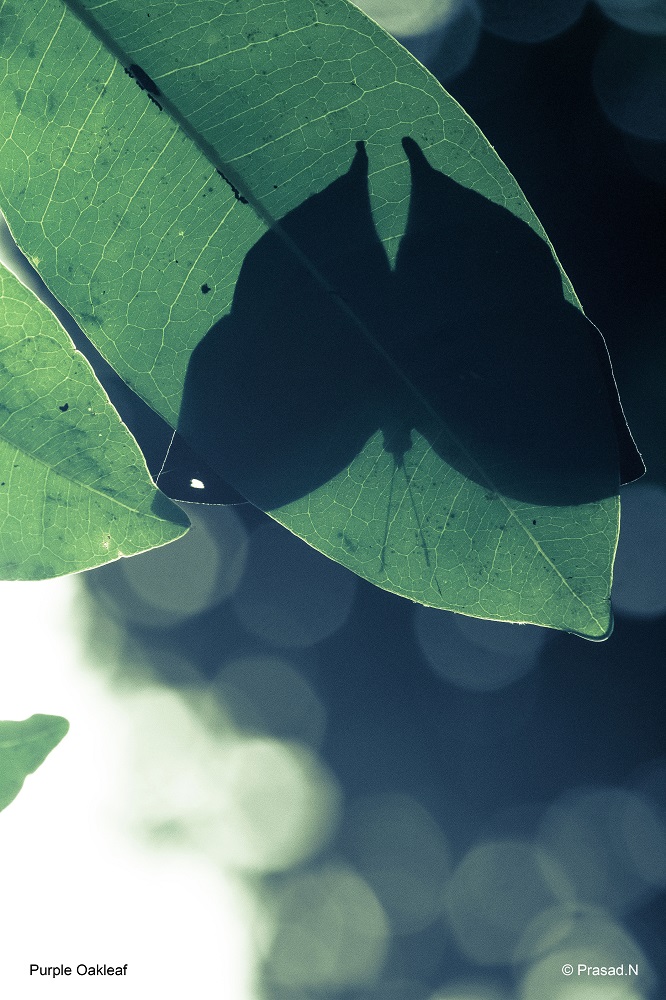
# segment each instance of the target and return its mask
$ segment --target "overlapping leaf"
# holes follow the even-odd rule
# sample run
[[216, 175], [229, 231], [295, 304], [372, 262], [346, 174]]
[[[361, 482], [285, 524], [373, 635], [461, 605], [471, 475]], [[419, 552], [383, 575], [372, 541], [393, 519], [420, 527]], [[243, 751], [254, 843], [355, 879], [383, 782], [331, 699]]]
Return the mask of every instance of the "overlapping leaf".
[[109, 401], [92, 370], [53, 315], [13, 275], [0, 264], [0, 577], [11, 580], [42, 579], [82, 570], [171, 541], [185, 532], [188, 522], [181, 510], [154, 487], [139, 449]]

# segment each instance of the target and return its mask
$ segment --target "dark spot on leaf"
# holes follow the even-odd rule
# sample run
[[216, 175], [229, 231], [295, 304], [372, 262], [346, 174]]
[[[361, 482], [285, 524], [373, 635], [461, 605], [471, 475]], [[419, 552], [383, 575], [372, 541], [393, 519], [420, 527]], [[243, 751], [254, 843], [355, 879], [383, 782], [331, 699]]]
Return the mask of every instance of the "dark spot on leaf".
[[138, 64], [131, 64], [126, 70], [127, 74], [136, 81], [140, 88], [155, 96], [160, 96], [160, 90], [150, 76]]
[[69, 409], [69, 405], [70, 404], [66, 403], [60, 406], [59, 405], [59, 410], [64, 413], [65, 412]]
[[534, 520], [533, 519], [532, 524], [536, 526], [538, 521]]
[[232, 190], [236, 199], [243, 204], [248, 204], [247, 199], [241, 195], [239, 191], [235, 186], [224, 174], [221, 170], [217, 169], [216, 171], [229, 186]]
[[81, 322], [91, 324], [100, 325], [100, 321], [98, 317], [92, 313], [88, 312], [82, 312], [81, 315]]
[[203, 294], [207, 294], [211, 290], [210, 286], [206, 283], [201, 286], [201, 290]]

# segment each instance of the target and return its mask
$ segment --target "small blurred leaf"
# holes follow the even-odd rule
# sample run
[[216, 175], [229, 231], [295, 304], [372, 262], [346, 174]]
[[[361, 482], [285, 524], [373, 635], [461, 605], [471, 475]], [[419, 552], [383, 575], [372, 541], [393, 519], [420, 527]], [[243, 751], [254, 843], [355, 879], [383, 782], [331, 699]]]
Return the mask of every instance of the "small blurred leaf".
[[17, 796], [23, 785], [25, 778], [39, 767], [47, 756], [68, 732], [69, 724], [67, 720], [58, 716], [36, 714], [23, 721], [0, 721], [0, 810], [4, 809]]
[[153, 486], [141, 451], [115, 411], [89, 365], [52, 314], [16, 278], [0, 265], [0, 578], [14, 580], [37, 580], [83, 570], [169, 542], [183, 535], [189, 523], [185, 515]]

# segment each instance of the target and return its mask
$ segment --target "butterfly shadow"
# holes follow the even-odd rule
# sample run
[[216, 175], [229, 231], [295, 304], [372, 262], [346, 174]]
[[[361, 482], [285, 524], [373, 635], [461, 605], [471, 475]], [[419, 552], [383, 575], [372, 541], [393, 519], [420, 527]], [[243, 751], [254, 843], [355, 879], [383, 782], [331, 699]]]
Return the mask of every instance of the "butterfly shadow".
[[446, 464], [489, 490], [532, 505], [573, 505], [596, 501], [617, 493], [619, 484], [643, 474], [642, 462], [625, 423], [603, 339], [594, 326], [563, 297], [560, 273], [545, 242], [524, 221], [434, 169], [414, 139], [402, 141], [412, 174], [408, 223], [392, 270], [372, 218], [365, 144], [358, 142], [348, 171], [281, 219], [247, 253], [237, 281], [231, 311], [209, 330], [190, 357], [178, 430], [204, 459], [256, 506], [270, 511], [307, 495], [349, 467], [373, 435], [381, 432], [383, 447], [409, 491], [412, 477], [405, 460], [418, 433]]

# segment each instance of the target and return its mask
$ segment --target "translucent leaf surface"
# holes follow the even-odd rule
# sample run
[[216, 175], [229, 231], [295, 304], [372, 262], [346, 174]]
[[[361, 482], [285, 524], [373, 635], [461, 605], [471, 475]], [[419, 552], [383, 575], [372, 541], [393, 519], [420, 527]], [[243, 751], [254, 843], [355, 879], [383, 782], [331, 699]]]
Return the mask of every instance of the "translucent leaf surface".
[[63, 717], [37, 714], [23, 721], [0, 721], [0, 811], [10, 804], [20, 791], [27, 776], [37, 770], [47, 756], [66, 734], [69, 728], [69, 722]]
[[[621, 413], [603, 343], [575, 307], [577, 300], [519, 186], [470, 119], [429, 73], [381, 29], [345, 0], [158, 2], [33, 0], [0, 7], [7, 73], [0, 90], [0, 193], [13, 234], [49, 285], [124, 379], [190, 441], [241, 493], [318, 549], [380, 586], [424, 603], [484, 617], [533, 622], [601, 638], [610, 628], [609, 591], [619, 520], [618, 484], [640, 465]], [[532, 253], [539, 295], [517, 278]], [[574, 456], [572, 483], [562, 480], [561, 450]], [[510, 242], [492, 245], [479, 205], [490, 209], [489, 228]], [[519, 376], [504, 387], [491, 371], [510, 372], [515, 358]], [[254, 341], [240, 340], [252, 318], [264, 321]], [[448, 205], [460, 240], [446, 245]], [[530, 383], [532, 369], [538, 372], [527, 402], [515, 394]], [[261, 394], [273, 372], [279, 388]], [[467, 204], [475, 219], [465, 237]], [[545, 403], [538, 395], [554, 372]], [[451, 318], [467, 319], [450, 335]], [[475, 253], [483, 257], [475, 280]], [[579, 426], [593, 413], [593, 427]]]
[[139, 449], [109, 401], [89, 365], [52, 314], [16, 278], [0, 265], [0, 576], [12, 580], [42, 579], [85, 569], [171, 541], [183, 534], [189, 524], [184, 514], [154, 487]]

